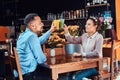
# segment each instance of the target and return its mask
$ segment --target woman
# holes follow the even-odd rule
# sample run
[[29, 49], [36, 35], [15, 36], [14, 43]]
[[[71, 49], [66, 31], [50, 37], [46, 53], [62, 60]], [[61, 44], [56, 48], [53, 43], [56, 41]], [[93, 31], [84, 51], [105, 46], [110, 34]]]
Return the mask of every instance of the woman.
[[[65, 36], [68, 42], [75, 43], [81, 43], [81, 53], [73, 53], [73, 56], [78, 56], [82, 55], [84, 57], [92, 57], [97, 56], [101, 58], [102, 58], [102, 49], [103, 41], [103, 37], [102, 35], [98, 33], [98, 31], [101, 25], [99, 20], [98, 19], [94, 17], [91, 17], [87, 19], [85, 27], [86, 33], [85, 32], [82, 36], [76, 37], [71, 36], [68, 30], [68, 28], [66, 25], [64, 28]], [[94, 75], [98, 74], [97, 73], [97, 70], [94, 68], [89, 68], [91, 69], [87, 69], [77, 72], [75, 75], [75, 80], [82, 80], [82, 78], [87, 77]], [[67, 80], [72, 80], [72, 78], [69, 74], [69, 79]]]

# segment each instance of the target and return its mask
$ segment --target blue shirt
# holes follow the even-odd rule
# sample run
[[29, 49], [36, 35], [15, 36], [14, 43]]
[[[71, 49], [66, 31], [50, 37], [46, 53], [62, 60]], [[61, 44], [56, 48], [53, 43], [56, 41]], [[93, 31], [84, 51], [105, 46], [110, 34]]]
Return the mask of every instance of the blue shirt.
[[45, 62], [46, 61], [46, 57], [42, 50], [41, 45], [42, 44], [47, 40], [51, 33], [52, 32], [48, 31], [41, 36], [39, 37], [38, 38], [37, 34], [36, 34], [30, 30], [31, 29], [26, 28], [25, 32], [21, 33], [17, 41], [17, 48], [16, 48], [17, 50], [20, 63], [20, 67], [21, 67], [22, 74], [27, 74], [25, 73], [33, 72], [36, 68], [38, 64], [41, 64]]

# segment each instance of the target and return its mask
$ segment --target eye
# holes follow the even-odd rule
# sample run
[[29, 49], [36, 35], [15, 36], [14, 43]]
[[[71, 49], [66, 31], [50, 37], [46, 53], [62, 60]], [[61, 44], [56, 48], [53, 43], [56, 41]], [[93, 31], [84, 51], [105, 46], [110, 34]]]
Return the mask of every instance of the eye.
[[87, 25], [91, 25], [89, 22]]
[[92, 25], [90, 23], [86, 23], [86, 25]]
[[42, 25], [44, 23], [40, 22], [39, 25]]

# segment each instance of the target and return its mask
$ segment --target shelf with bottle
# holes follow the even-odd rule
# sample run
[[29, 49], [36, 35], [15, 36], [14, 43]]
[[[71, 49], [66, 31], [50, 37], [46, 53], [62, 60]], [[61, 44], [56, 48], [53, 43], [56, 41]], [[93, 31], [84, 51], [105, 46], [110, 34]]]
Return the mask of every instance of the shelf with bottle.
[[90, 5], [86, 5], [85, 8], [95, 7], [106, 6], [110, 6], [110, 4], [109, 3], [106, 3], [102, 4], [98, 4]]
[[85, 0], [86, 6], [97, 5], [105, 4], [109, 3], [109, 0]]
[[[65, 24], [69, 25], [72, 24], [76, 24], [84, 22], [86, 20], [86, 16], [85, 18], [81, 18], [69, 19], [63, 19], [65, 20]], [[47, 28], [49, 28], [51, 25], [53, 21], [54, 20], [42, 20], [43, 24], [44, 22], [44, 27]]]
[[85, 14], [87, 14], [88, 18], [90, 16], [100, 17], [103, 12], [105, 11], [109, 11], [110, 9], [110, 5], [111, 7], [109, 0], [86, 0], [85, 9], [86, 9]]
[[85, 17], [85, 8], [80, 8], [82, 9], [73, 10], [69, 10], [63, 11], [59, 13], [48, 13], [47, 16], [47, 20], [61, 19], [71, 20], [78, 19], [84, 19]]
[[[75, 18], [71, 19], [73, 18], [69, 19], [65, 19], [65, 21], [69, 21], [76, 20], [83, 20], [87, 18], [85, 17], [83, 18]], [[42, 22], [49, 22], [47, 23], [54, 21], [52, 20], [42, 20]]]
[[70, 19], [64, 19], [67, 21], [78, 20], [85, 20], [86, 18], [85, 16], [84, 18], [80, 18]]

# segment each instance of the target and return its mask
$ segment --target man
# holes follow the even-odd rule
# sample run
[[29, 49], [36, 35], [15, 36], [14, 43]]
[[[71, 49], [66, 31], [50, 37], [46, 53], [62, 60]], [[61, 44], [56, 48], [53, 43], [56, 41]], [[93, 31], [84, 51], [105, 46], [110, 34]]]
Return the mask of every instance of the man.
[[[26, 29], [25, 32], [21, 33], [17, 41], [17, 48], [16, 48], [17, 50], [20, 63], [21, 70], [24, 78], [24, 80], [50, 80], [49, 76], [50, 76], [49, 72], [50, 70], [45, 63], [46, 61], [46, 57], [42, 50], [41, 44], [42, 44], [47, 40], [50, 35], [55, 29], [55, 28], [56, 27], [52, 26], [51, 27], [47, 32], [42, 35], [43, 36], [38, 37], [38, 34], [42, 32], [44, 24], [42, 23], [41, 18], [37, 15], [39, 14], [31, 13], [27, 15], [24, 20], [24, 24], [26, 25]], [[41, 70], [40, 66], [46, 66], [46, 69]], [[46, 71], [48, 72], [45, 72]]]

